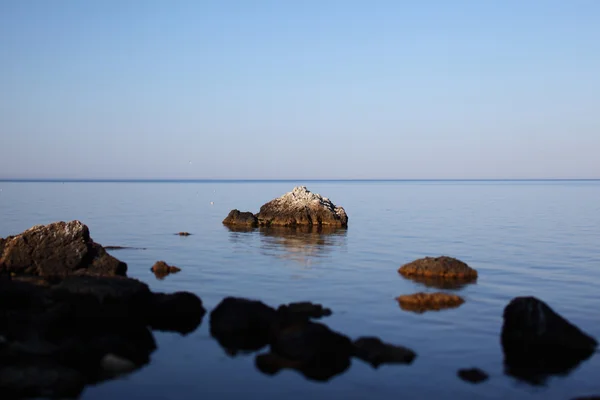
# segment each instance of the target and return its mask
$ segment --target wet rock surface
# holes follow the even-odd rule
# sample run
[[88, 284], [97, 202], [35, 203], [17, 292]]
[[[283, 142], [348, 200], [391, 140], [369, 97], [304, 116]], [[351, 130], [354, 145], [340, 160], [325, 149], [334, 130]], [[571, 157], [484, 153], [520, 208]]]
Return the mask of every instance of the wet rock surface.
[[370, 364], [375, 368], [377, 368], [382, 364], [411, 364], [416, 357], [416, 353], [410, 349], [402, 346], [396, 346], [382, 342], [379, 338], [373, 337], [364, 337], [357, 339], [354, 343], [356, 357]]
[[223, 224], [231, 226], [284, 226], [288, 227], [303, 226], [321, 226], [343, 228], [347, 227], [348, 217], [343, 207], [334, 205], [329, 199], [309, 191], [305, 186], [299, 186], [280, 197], [265, 203], [256, 215], [249, 212], [241, 212], [236, 209], [232, 210], [227, 217], [223, 220]]
[[468, 266], [466, 263], [454, 258], [446, 256], [438, 257], [427, 257], [413, 261], [404, 265], [399, 268], [398, 272], [402, 275], [406, 277], [420, 276], [427, 277], [440, 277], [446, 279], [457, 279], [468, 280], [477, 278], [477, 271]]
[[41, 276], [64, 276], [78, 274], [99, 274], [111, 276], [126, 276], [127, 265], [107, 253], [103, 247], [91, 239], [88, 227], [79, 221], [75, 220], [68, 222], [57, 222], [46, 225], [37, 225], [17, 235], [8, 237], [0, 240], [0, 272]]
[[422, 292], [413, 294], [400, 296], [396, 299], [403, 310], [419, 313], [423, 313], [427, 311], [437, 311], [445, 309], [457, 308], [464, 303], [464, 299], [457, 295], [439, 292], [433, 293], [425, 293]]
[[256, 216], [250, 212], [241, 212], [234, 208], [222, 222], [224, 224], [230, 226], [237, 226], [254, 227], [258, 226], [258, 220]]
[[533, 384], [543, 384], [549, 375], [564, 375], [568, 373], [583, 361], [587, 359], [596, 351], [597, 341], [551, 309], [546, 303], [534, 297], [515, 297], [504, 309], [501, 342], [504, 354], [505, 370], [507, 374], [518, 378]]
[[[65, 397], [78, 395], [86, 385], [94, 383], [130, 372], [148, 363], [156, 345], [150, 327], [155, 326], [165, 330], [187, 332], [199, 326], [204, 310], [198, 297], [188, 293], [183, 300], [180, 294], [169, 295], [152, 293], [143, 282], [124, 277], [86, 276], [68, 276], [58, 282], [52, 281], [42, 285], [16, 280], [7, 275], [0, 277], [0, 393], [3, 398], [44, 397]], [[193, 307], [188, 306], [191, 296], [195, 298]], [[167, 313], [165, 309], [179, 310], [175, 313]]]
[[462, 369], [458, 370], [457, 375], [459, 378], [467, 382], [474, 383], [474, 384], [481, 383], [485, 381], [489, 378], [488, 374], [484, 371], [478, 368], [471, 368], [467, 369]]
[[182, 270], [175, 266], [170, 266], [164, 261], [157, 261], [151, 268], [151, 270], [154, 274], [156, 278], [160, 280], [163, 279], [170, 274], [178, 273]]

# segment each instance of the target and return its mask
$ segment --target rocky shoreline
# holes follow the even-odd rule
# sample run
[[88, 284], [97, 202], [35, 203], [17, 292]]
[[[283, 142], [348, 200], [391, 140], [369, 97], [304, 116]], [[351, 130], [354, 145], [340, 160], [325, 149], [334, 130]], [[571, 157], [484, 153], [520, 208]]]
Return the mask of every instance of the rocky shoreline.
[[[145, 283], [127, 276], [127, 265], [109, 254], [104, 247], [92, 240], [88, 227], [78, 220], [35, 226], [18, 235], [0, 238], [0, 398], [57, 397], [77, 397], [86, 386], [129, 373], [147, 364], [156, 347], [152, 331], [170, 331], [186, 335], [199, 328], [207, 311], [198, 295], [189, 292], [153, 293]], [[355, 358], [377, 368], [383, 364], [411, 364], [418, 358], [417, 352], [403, 345], [386, 343], [377, 337], [364, 336], [353, 339], [315, 320], [328, 317], [333, 311], [321, 305], [308, 302], [291, 303], [272, 307], [258, 300], [228, 296], [209, 313], [210, 334], [230, 357], [242, 352], [261, 352], [255, 356], [255, 365], [263, 374], [274, 375], [284, 369], [294, 369], [310, 380], [325, 381], [346, 371]], [[533, 384], [541, 384], [547, 376], [567, 373], [596, 352], [597, 341], [551, 309], [549, 305], [534, 297], [516, 297], [504, 308], [501, 336], [505, 373]], [[441, 290], [452, 290], [477, 282], [478, 272], [460, 260], [445, 256], [423, 258], [404, 265], [397, 271], [404, 277]], [[347, 223], [347, 215], [322, 197], [318, 204], [335, 213], [327, 218], [311, 209], [293, 213], [293, 218], [267, 212], [275, 207], [272, 203], [255, 215], [234, 210], [229, 214], [235, 225], [338, 226]], [[419, 293], [398, 296], [397, 301], [403, 310], [420, 313], [458, 307], [466, 301], [461, 297], [447, 292]], [[457, 377], [471, 383], [478, 384], [494, 378], [476, 368], [457, 369]], [[182, 270], [159, 260], [151, 269], [159, 279]], [[307, 193], [296, 188], [293, 193]]]

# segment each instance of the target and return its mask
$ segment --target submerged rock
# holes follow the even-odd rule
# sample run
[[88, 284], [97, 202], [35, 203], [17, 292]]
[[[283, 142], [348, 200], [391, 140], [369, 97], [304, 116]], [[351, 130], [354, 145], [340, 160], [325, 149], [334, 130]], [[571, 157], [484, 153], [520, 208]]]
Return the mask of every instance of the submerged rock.
[[416, 312], [417, 313], [421, 313], [433, 310], [438, 311], [444, 309], [456, 308], [464, 303], [464, 299], [457, 295], [438, 292], [436, 293], [425, 293], [421, 292], [413, 294], [400, 296], [396, 299], [403, 310]]
[[256, 216], [258, 220], [259, 225], [269, 226], [276, 225], [286, 226], [307, 225], [323, 225], [337, 227], [346, 227], [348, 222], [348, 217], [345, 211], [342, 207], [336, 206], [327, 198], [322, 197], [321, 195], [310, 192], [305, 186], [294, 187], [292, 191], [263, 205]]
[[181, 269], [175, 266], [171, 266], [166, 263], [167, 262], [161, 261], [157, 261], [151, 268], [151, 270], [155, 275], [157, 279], [164, 279], [167, 275], [179, 272], [181, 271]]
[[23, 274], [41, 276], [63, 276], [77, 274], [98, 274], [110, 276], [118, 275], [122, 276], [126, 275], [127, 265], [108, 254], [104, 248], [91, 239], [88, 227], [79, 221], [75, 220], [68, 222], [57, 222], [46, 225], [37, 225], [18, 235], [0, 239], [0, 272], [4, 271], [15, 274]]
[[487, 373], [481, 369], [475, 368], [468, 369], [462, 369], [458, 370], [457, 374], [459, 378], [465, 381], [476, 384], [486, 381], [489, 377]]
[[558, 374], [567, 374], [581, 362], [590, 357], [595, 351], [598, 343], [595, 339], [585, 333], [558, 314], [542, 301], [532, 296], [528, 297], [515, 297], [504, 309], [501, 341], [505, 358], [505, 369], [506, 373], [533, 384], [542, 384], [549, 375]]
[[438, 277], [453, 279], [477, 279], [477, 271], [468, 266], [466, 263], [454, 258], [446, 256], [441, 256], [439, 257], [427, 257], [413, 261], [404, 265], [399, 268], [398, 272], [404, 276], [408, 277], [415, 276]]
[[223, 224], [231, 226], [235, 226], [254, 227], [258, 226], [258, 220], [255, 215], [250, 212], [241, 212], [234, 208], [222, 222]]
[[377, 368], [382, 364], [396, 363], [405, 364], [411, 364], [416, 356], [415, 352], [405, 347], [392, 345], [382, 342], [379, 338], [373, 337], [361, 337], [354, 342], [355, 352], [356, 357], [370, 364], [375, 368]]

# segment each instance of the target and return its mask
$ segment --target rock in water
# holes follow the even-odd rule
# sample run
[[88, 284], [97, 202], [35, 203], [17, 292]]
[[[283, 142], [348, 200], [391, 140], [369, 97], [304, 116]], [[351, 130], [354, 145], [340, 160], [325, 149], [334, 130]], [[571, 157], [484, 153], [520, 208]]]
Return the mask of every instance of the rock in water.
[[258, 226], [258, 221], [256, 217], [250, 212], [241, 212], [234, 208], [222, 222], [223, 224], [231, 226], [241, 226], [254, 227]]
[[466, 263], [454, 258], [446, 256], [441, 256], [439, 257], [427, 257], [413, 261], [404, 265], [399, 268], [398, 272], [404, 276], [408, 277], [415, 276], [439, 277], [453, 279], [477, 279], [477, 271], [468, 266]]
[[543, 383], [547, 376], [553, 374], [566, 374], [581, 362], [589, 357], [594, 353], [598, 342], [555, 312], [544, 302], [534, 297], [515, 297], [504, 309], [501, 341], [505, 357], [506, 373], [535, 384]]
[[79, 221], [75, 220], [68, 222], [57, 222], [46, 225], [37, 225], [18, 235], [0, 239], [0, 272], [5, 271], [10, 273], [43, 276], [60, 276], [89, 274], [109, 276], [120, 275], [126, 275], [127, 265], [107, 253], [105, 249], [91, 239], [88, 227]]
[[305, 186], [295, 187], [295, 188], [290, 192], [263, 205], [256, 216], [258, 220], [259, 225], [267, 226], [276, 225], [285, 226], [308, 225], [328, 226], [337, 227], [346, 227], [348, 222], [348, 217], [345, 211], [342, 207], [336, 206], [327, 198], [322, 197], [321, 195], [310, 192]]
[[468, 369], [462, 369], [458, 370], [457, 374], [459, 378], [467, 382], [477, 384], [485, 381], [489, 378], [488, 374], [484, 371], [478, 368], [472, 368]]
[[164, 279], [167, 275], [179, 272], [181, 271], [181, 269], [175, 266], [171, 266], [166, 263], [167, 262], [161, 261], [157, 261], [151, 268], [151, 270], [155, 275], [157, 279]]
[[411, 364], [416, 357], [416, 353], [409, 348], [384, 343], [379, 338], [373, 337], [363, 337], [358, 339], [354, 342], [355, 350], [355, 355], [360, 359], [371, 364], [374, 368], [378, 368], [380, 364], [392, 363]]
[[406, 295], [400, 296], [396, 299], [403, 310], [416, 312], [417, 313], [421, 313], [432, 310], [438, 311], [443, 309], [456, 308], [464, 303], [464, 299], [457, 295], [439, 292], [435, 293], [425, 293], [421, 292], [410, 295]]

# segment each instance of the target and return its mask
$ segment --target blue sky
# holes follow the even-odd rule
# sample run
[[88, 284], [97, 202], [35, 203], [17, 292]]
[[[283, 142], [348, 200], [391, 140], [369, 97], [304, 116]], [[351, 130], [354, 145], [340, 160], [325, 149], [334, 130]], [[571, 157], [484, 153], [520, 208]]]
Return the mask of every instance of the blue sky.
[[159, 0], [0, 0], [0, 178], [240, 178], [261, 179], [440, 178], [600, 178], [600, 2], [593, 0], [456, 0], [390, 1], [314, 0], [292, 1], [270, 0]]

